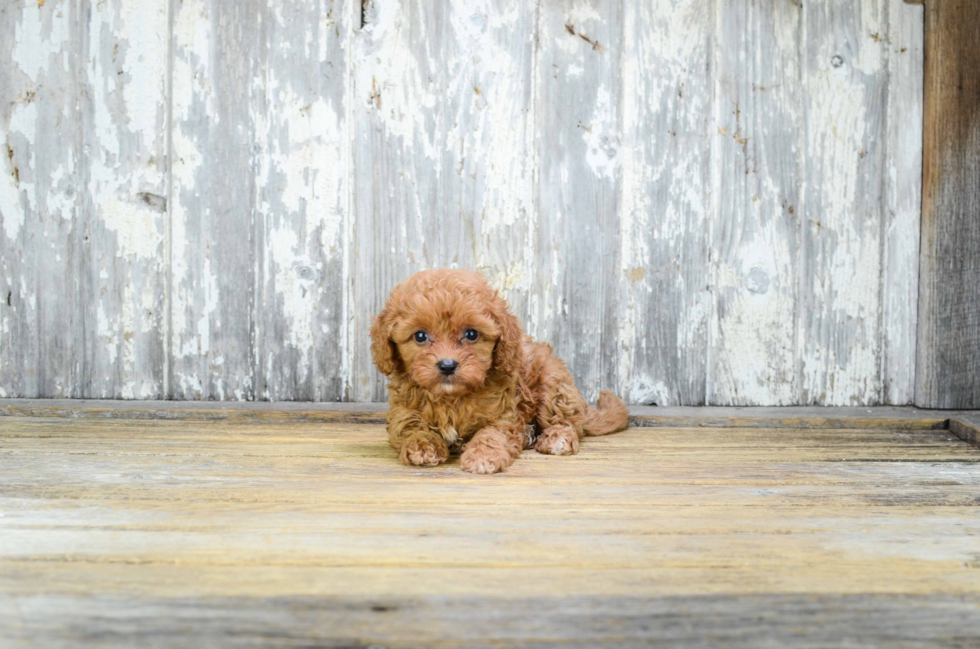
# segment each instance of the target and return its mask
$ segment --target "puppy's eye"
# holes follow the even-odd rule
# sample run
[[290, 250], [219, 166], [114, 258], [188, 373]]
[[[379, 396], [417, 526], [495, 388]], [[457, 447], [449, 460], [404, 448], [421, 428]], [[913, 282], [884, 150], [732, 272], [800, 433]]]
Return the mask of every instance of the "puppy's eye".
[[467, 329], [464, 333], [464, 338], [467, 340], [472, 342], [478, 340], [479, 334], [476, 330], [472, 329]]
[[414, 334], [414, 339], [417, 343], [421, 344], [425, 343], [428, 339], [428, 335], [423, 331], [419, 331]]

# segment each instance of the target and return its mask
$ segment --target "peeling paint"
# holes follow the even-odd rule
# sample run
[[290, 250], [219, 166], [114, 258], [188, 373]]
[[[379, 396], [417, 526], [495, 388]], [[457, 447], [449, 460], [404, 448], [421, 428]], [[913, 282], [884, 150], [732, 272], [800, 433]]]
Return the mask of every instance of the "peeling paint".
[[582, 128], [582, 136], [587, 148], [586, 161], [589, 166], [598, 177], [615, 178], [618, 174], [620, 163], [620, 139], [618, 131], [618, 122], [609, 90], [604, 86], [600, 86], [596, 93], [596, 98], [591, 120], [588, 126]]
[[[829, 6], [819, 3], [751, 7], [705, 0], [660, 0], [638, 4], [583, 0], [535, 5], [468, 0], [435, 6], [375, 0], [365, 10], [316, 0], [289, 5], [205, 2], [100, 3], [78, 20], [70, 3], [47, 1], [11, 8], [6, 61], [0, 165], [1, 262], [9, 303], [0, 316], [0, 394], [78, 392], [67, 373], [30, 386], [18, 358], [36, 358], [46, 349], [67, 349], [64, 367], [88, 372], [93, 396], [157, 397], [163, 389], [154, 368], [162, 355], [173, 370], [169, 394], [197, 398], [380, 398], [385, 392], [368, 354], [367, 325], [393, 283], [420, 267], [476, 267], [506, 296], [531, 333], [555, 344], [588, 394], [611, 387], [635, 403], [858, 404], [909, 400], [913, 382], [919, 161], [921, 91], [908, 80], [921, 78], [921, 11], [894, 1]], [[52, 280], [76, 269], [72, 284], [97, 292], [79, 306], [49, 295]], [[94, 341], [57, 331], [43, 319], [85, 324]], [[15, 359], [10, 332], [41, 331]], [[60, 145], [51, 133], [62, 127], [70, 144]], [[231, 172], [241, 192], [228, 192]]]
[[[48, 70], [53, 57], [65, 53], [65, 48], [69, 41], [72, 15], [69, 6], [61, 6], [58, 11], [47, 10], [40, 6], [27, 3], [21, 8], [21, 21], [14, 27], [14, 47], [10, 58], [24, 74], [35, 84], [39, 81], [42, 72]], [[41, 34], [45, 34], [44, 38], [37, 38]]]

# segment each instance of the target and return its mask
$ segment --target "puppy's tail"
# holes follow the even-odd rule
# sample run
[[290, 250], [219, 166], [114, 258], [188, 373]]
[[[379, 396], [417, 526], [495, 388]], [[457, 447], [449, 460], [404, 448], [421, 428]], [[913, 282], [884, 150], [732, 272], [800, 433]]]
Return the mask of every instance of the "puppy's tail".
[[586, 416], [584, 427], [585, 435], [598, 436], [619, 431], [628, 427], [629, 417], [627, 408], [623, 400], [608, 391], [601, 391], [595, 408], [589, 407]]

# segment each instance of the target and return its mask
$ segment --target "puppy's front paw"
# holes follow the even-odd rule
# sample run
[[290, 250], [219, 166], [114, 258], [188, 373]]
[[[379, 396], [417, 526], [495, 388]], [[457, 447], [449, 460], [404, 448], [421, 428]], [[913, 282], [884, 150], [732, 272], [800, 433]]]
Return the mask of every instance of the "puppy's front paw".
[[555, 455], [569, 455], [576, 454], [579, 450], [579, 441], [578, 436], [574, 430], [569, 426], [554, 426], [544, 430], [539, 436], [536, 443], [535, 448], [539, 453]]
[[405, 440], [400, 452], [400, 459], [403, 464], [414, 466], [436, 466], [446, 461], [449, 455], [448, 448], [442, 438], [415, 435]]
[[471, 473], [480, 474], [491, 474], [502, 471], [512, 463], [512, 459], [508, 453], [480, 447], [469, 448], [462, 453], [460, 460], [460, 465], [463, 470]]
[[471, 473], [479, 473], [487, 475], [499, 471], [503, 471], [506, 465], [503, 457], [498, 456], [475, 449], [471, 451], [466, 451], [459, 457], [459, 464], [460, 468]]

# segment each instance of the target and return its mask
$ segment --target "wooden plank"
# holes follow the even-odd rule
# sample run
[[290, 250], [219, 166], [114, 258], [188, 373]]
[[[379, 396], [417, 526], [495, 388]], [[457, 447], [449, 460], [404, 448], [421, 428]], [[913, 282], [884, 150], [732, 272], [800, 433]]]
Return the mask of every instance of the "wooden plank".
[[975, 446], [980, 447], [980, 415], [976, 414], [959, 416], [950, 419], [948, 428], [951, 432], [961, 439]]
[[[276, 403], [236, 402], [136, 401], [0, 399], [0, 416], [61, 417], [76, 419], [173, 419], [268, 421], [351, 421], [366, 423], [382, 423], [387, 406], [381, 403], [321, 402], [280, 402]], [[635, 406], [630, 409], [632, 425], [643, 427], [733, 427], [843, 429], [888, 428], [899, 430], [945, 429], [950, 417], [970, 417], [979, 415], [974, 411], [935, 411], [888, 407], [864, 408], [786, 407], [770, 408], [674, 407], [651, 407]]]
[[529, 288], [531, 270], [538, 265], [526, 243], [534, 228], [534, 208], [531, 198], [531, 75], [535, 4], [510, 0], [417, 3], [398, 0], [375, 0], [364, 3], [363, 26], [354, 40], [356, 65], [353, 70], [356, 221], [353, 226], [349, 272], [351, 314], [349, 335], [350, 379], [348, 398], [359, 402], [385, 399], [384, 381], [374, 368], [370, 354], [369, 326], [393, 286], [419, 269], [442, 266], [477, 267], [487, 274], [495, 286], [505, 291], [520, 316], [525, 309], [519, 288]]
[[711, 218], [711, 135], [714, 131], [711, 42], [716, 32], [710, 2], [688, 0], [682, 2], [625, 4], [622, 96], [625, 143], [622, 152], [623, 181], [621, 268], [615, 282], [621, 286], [622, 295], [617, 319], [619, 346], [614, 352], [620, 360], [619, 377], [622, 395], [632, 404], [697, 405], [706, 403], [706, 356], [710, 310], [709, 225]]
[[169, 198], [171, 286], [169, 323], [170, 355], [168, 399], [250, 399], [255, 397], [254, 353], [256, 282], [255, 248], [258, 243], [255, 131], [256, 88], [264, 72], [260, 65], [260, 19], [264, 5], [258, 0], [230, 3], [214, 0], [171, 0], [173, 26], [171, 167], [172, 181]]
[[534, 244], [536, 275], [532, 288], [530, 334], [552, 344], [557, 354], [567, 363], [585, 397], [594, 401], [600, 389], [618, 386], [618, 292], [622, 280], [619, 259], [621, 245], [619, 216], [621, 206], [623, 129], [619, 61], [625, 54], [620, 37], [625, 25], [622, 3], [606, 0], [541, 2], [536, 39], [535, 122], [540, 170], [536, 189], [539, 220]]
[[882, 163], [884, 156], [887, 69], [885, 57], [887, 26], [884, 2], [851, 3], [835, 1], [823, 3], [804, 3], [804, 109], [807, 119], [803, 155], [806, 183], [801, 228], [801, 403], [825, 405], [860, 405], [880, 402], [882, 389], [878, 348], [881, 300]]
[[804, 179], [800, 151], [804, 149], [800, 107], [802, 100], [800, 49], [803, 7], [798, 3], [744, 2], [718, 5], [716, 106], [717, 132], [712, 134], [718, 171], [712, 183], [719, 195], [711, 226], [713, 265], [712, 293], [714, 297], [710, 332], [708, 403], [720, 405], [789, 405], [800, 403], [799, 353], [797, 328], [800, 323], [799, 251]]
[[752, 649], [765, 642], [777, 646], [875, 646], [956, 648], [980, 638], [980, 625], [974, 612], [980, 600], [967, 596], [923, 595], [788, 595], [628, 596], [576, 596], [557, 601], [538, 597], [504, 599], [434, 596], [408, 598], [389, 596], [347, 599], [325, 596], [266, 598], [221, 597], [202, 601], [195, 598], [132, 600], [116, 595], [101, 597], [71, 596], [1, 597], [0, 607], [14, 623], [2, 628], [15, 647], [32, 646], [39, 640], [49, 647], [79, 646], [79, 629], [93, 634], [101, 647], [167, 647], [194, 644], [228, 647], [253, 647], [258, 638], [266, 647], [408, 647], [425, 646], [477, 648], [562, 646], [577, 649], [648, 646], [661, 643], [684, 648], [724, 646], [736, 649]]
[[[827, 466], [828, 462], [847, 462], [861, 467], [870, 462], [930, 463], [927, 467], [892, 472], [891, 467], [868, 469], [870, 475], [850, 478], [845, 491], [853, 496], [852, 506], [867, 498], [879, 499], [884, 492], [900, 492], [913, 477], [918, 497], [966, 498], [966, 505], [978, 484], [962, 466], [938, 467], [934, 463], [978, 463], [978, 452], [950, 431], [905, 431], [886, 429], [831, 430], [742, 428], [704, 429], [667, 428], [655, 431], [640, 429], [592, 448], [586, 458], [549, 467], [552, 488], [560, 487], [570, 502], [588, 498], [591, 490], [617, 489], [636, 503], [649, 501], [651, 484], [671, 488], [656, 495], [656, 501], [688, 506], [697, 502], [696, 494], [709, 486], [744, 485], [792, 481], [798, 484], [783, 489], [773, 503], [788, 505], [821, 494], [824, 499], [839, 488], [840, 470]], [[219, 503], [236, 499], [235, 491], [253, 479], [280, 477], [281, 487], [267, 494], [250, 494], [249, 500], [277, 502], [306, 489], [309, 473], [327, 462], [333, 465], [329, 482], [342, 483], [356, 475], [384, 474], [384, 463], [395, 458], [379, 425], [357, 428], [334, 422], [303, 422], [284, 435], [285, 419], [254, 424], [243, 422], [183, 422], [190, 428], [175, 433], [177, 422], [81, 421], [3, 418], [0, 428], [8, 458], [24, 460], [6, 473], [10, 485], [19, 485], [18, 494], [27, 497], [24, 485], [46, 464], [73, 453], [82, 445], [88, 457], [63, 468], [44, 485], [44, 497], [66, 497], [103, 489], [103, 499], [151, 500], [160, 490], [159, 483], [85, 485], [86, 476], [129, 467], [145, 476], [179, 474], [194, 479], [184, 487], [194, 491], [195, 502]], [[590, 468], [632, 449], [638, 461], [607, 477]], [[335, 484], [349, 502], [369, 500], [372, 493], [358, 485]], [[210, 458], [209, 471], [181, 467], [190, 459]], [[429, 476], [447, 479], [459, 470], [454, 461]], [[411, 502], [412, 493], [389, 495], [388, 507]], [[645, 462], [655, 458], [671, 465], [651, 474]], [[288, 472], [267, 467], [274, 457], [288, 464]], [[207, 474], [223, 480], [221, 484], [200, 484]], [[934, 483], [922, 478], [955, 478], [957, 483]], [[717, 490], [715, 506], [730, 498]], [[528, 453], [521, 461], [538, 462], [536, 454]], [[396, 477], [399, 482], [412, 482], [413, 474]], [[353, 455], [358, 459], [336, 466], [337, 462]], [[788, 465], [817, 462], [816, 468]], [[515, 490], [501, 485], [499, 494]], [[475, 494], [458, 494], [469, 502]], [[775, 455], [781, 464], [770, 468]], [[536, 495], [522, 503], [537, 501]]]
[[138, 6], [123, 2], [80, 2], [80, 61], [85, 61], [80, 87], [82, 141], [87, 154], [79, 161], [79, 213], [74, 225], [77, 235], [79, 314], [72, 334], [77, 366], [73, 395], [91, 398], [160, 398], [165, 396], [165, 330], [168, 263], [165, 244], [168, 187], [167, 170], [169, 1], [156, 0]]
[[255, 240], [257, 287], [253, 338], [256, 399], [339, 401], [345, 397], [344, 345], [347, 322], [344, 307], [349, 185], [351, 166], [347, 113], [347, 45], [352, 3], [335, 0], [294, 0], [290, 2], [257, 2], [255, 11], [258, 22], [255, 98], [251, 111], [254, 122]]
[[80, 18], [78, 3], [55, 0], [47, 2], [5, 3], [0, 16], [0, 202], [0, 396], [75, 396], [79, 395], [73, 332], [77, 308], [78, 247], [84, 243], [76, 226], [82, 158], [75, 79], [80, 73]]
[[928, 1], [925, 8], [925, 36], [922, 229], [921, 234], [917, 358], [915, 404], [943, 408], [980, 408], [980, 282], [980, 153], [980, 52], [975, 45], [980, 37], [980, 14], [969, 0]]
[[[585, 441], [578, 456], [554, 457], [528, 452], [506, 473], [491, 478], [462, 474], [455, 465], [424, 469], [402, 467], [387, 446], [382, 426], [281, 422], [150, 422], [4, 418], [0, 428], [0, 634], [13, 646], [171, 646], [205, 638], [221, 645], [400, 646], [636, 646], [669, 639], [680, 646], [759, 646], [776, 638], [789, 645], [971, 646], [980, 636], [975, 610], [980, 606], [975, 540], [980, 531], [980, 452], [943, 431], [714, 429], [631, 430]], [[864, 462], [843, 462], [842, 451], [863, 453]]]
[[910, 405], [914, 399], [917, 318], [919, 241], [922, 198], [922, 147], [923, 13], [920, 8], [909, 6], [900, 0], [890, 0], [888, 7], [888, 37], [885, 45], [888, 70], [885, 159], [882, 171], [885, 183], [882, 218], [882, 288], [880, 344], [882, 395], [881, 404]]

